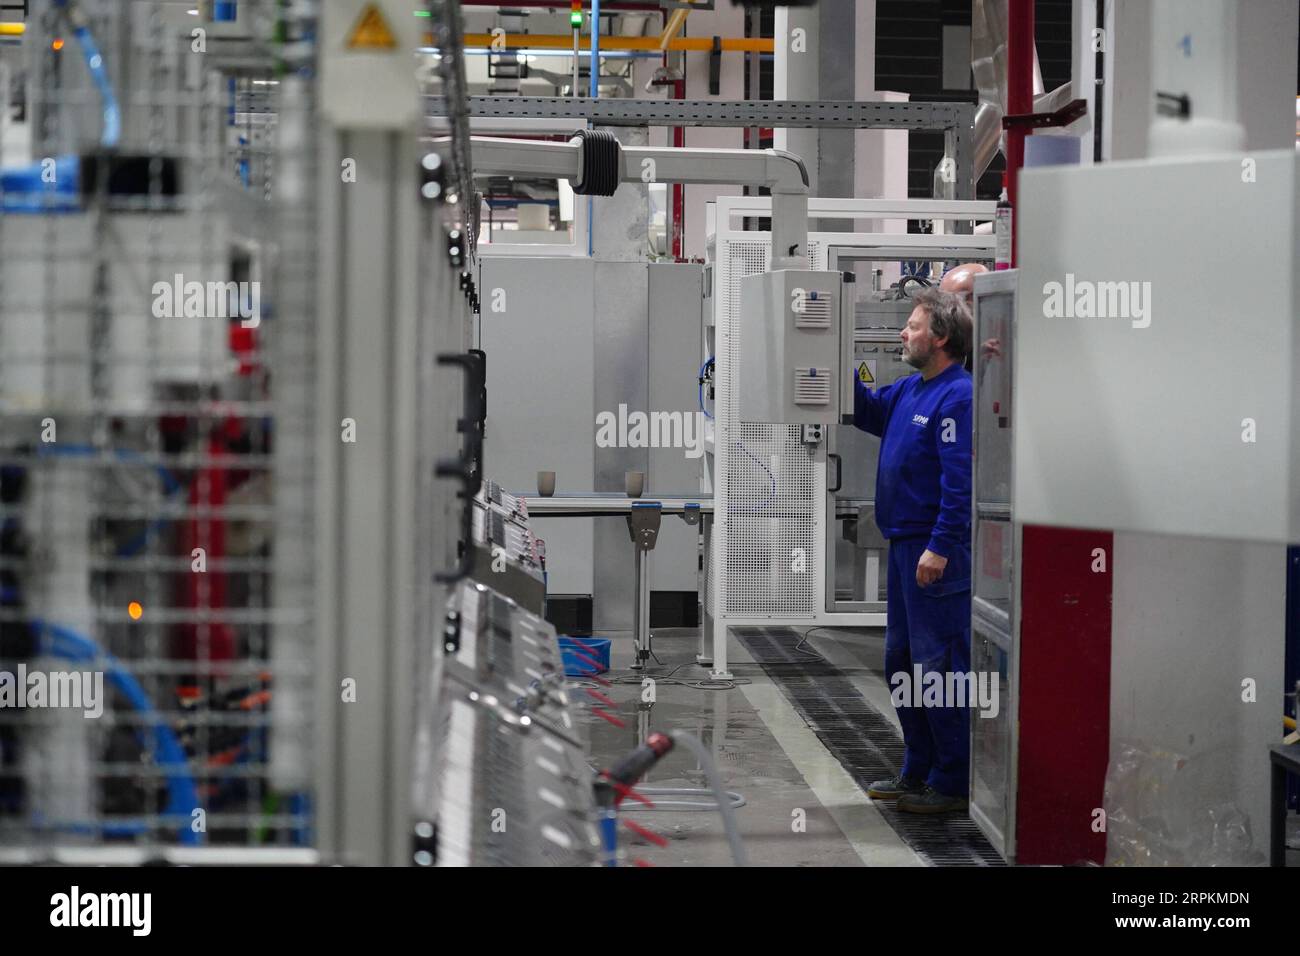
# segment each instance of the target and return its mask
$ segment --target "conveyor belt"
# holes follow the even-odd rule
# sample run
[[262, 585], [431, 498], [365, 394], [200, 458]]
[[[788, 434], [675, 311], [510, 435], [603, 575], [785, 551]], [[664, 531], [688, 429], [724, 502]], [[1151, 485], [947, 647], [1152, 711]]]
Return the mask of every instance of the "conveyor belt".
[[[793, 651], [801, 636], [790, 627], [736, 628], [733, 632], [830, 751], [864, 790], [871, 782], [898, 774], [903, 758], [903, 743], [893, 724], [864, 698], [849, 678], [830, 662], [812, 661]], [[877, 802], [876, 806], [894, 831], [926, 862], [948, 866], [1003, 866], [1001, 857], [969, 817], [955, 813], [931, 816], [901, 813], [891, 803]]]

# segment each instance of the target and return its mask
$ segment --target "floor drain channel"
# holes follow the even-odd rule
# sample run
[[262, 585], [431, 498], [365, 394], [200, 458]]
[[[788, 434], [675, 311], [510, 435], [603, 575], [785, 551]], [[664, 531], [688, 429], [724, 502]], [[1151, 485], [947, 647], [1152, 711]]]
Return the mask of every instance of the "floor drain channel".
[[[863, 789], [875, 780], [897, 774], [903, 759], [903, 742], [893, 724], [875, 709], [833, 663], [812, 660], [793, 650], [801, 636], [791, 628], [758, 627], [734, 629], [734, 633], [755, 660], [782, 691], [817, 736]], [[940, 866], [1003, 866], [1000, 856], [969, 817], [954, 815], [923, 816], [898, 812], [891, 804], [875, 803], [893, 830], [924, 860]]]

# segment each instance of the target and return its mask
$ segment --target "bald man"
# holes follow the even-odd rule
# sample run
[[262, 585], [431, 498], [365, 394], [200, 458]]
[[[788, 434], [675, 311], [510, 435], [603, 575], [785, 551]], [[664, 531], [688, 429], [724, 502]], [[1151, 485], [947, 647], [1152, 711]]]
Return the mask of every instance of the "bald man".
[[[941, 291], [953, 293], [959, 295], [969, 311], [973, 312], [973, 287], [975, 276], [989, 271], [985, 266], [978, 263], [965, 263], [954, 267], [944, 274], [940, 283]], [[997, 340], [991, 339], [983, 343], [981, 347], [984, 354], [992, 351], [996, 353], [998, 346]], [[968, 355], [964, 364], [968, 371], [973, 371], [973, 355]]]
[[969, 308], [972, 302], [973, 285], [975, 276], [989, 271], [986, 267], [978, 263], [966, 263], [953, 267], [943, 277], [940, 284], [941, 291], [949, 292], [961, 295]]

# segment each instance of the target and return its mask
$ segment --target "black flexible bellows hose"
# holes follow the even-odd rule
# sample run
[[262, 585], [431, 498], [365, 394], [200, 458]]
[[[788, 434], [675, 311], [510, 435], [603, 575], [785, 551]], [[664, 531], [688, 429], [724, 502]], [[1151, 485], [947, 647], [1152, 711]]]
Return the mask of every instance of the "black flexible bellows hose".
[[581, 140], [582, 158], [582, 179], [572, 184], [576, 194], [608, 196], [614, 193], [620, 181], [620, 143], [612, 133], [606, 130], [588, 130], [578, 130], [574, 135]]

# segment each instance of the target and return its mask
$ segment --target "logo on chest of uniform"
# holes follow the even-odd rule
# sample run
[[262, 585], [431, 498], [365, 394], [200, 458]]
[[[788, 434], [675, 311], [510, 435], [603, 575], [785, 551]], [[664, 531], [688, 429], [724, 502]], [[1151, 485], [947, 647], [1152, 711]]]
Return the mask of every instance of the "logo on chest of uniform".
[[919, 414], [914, 414], [911, 422], [916, 425], [923, 426], [928, 425], [929, 417]]

